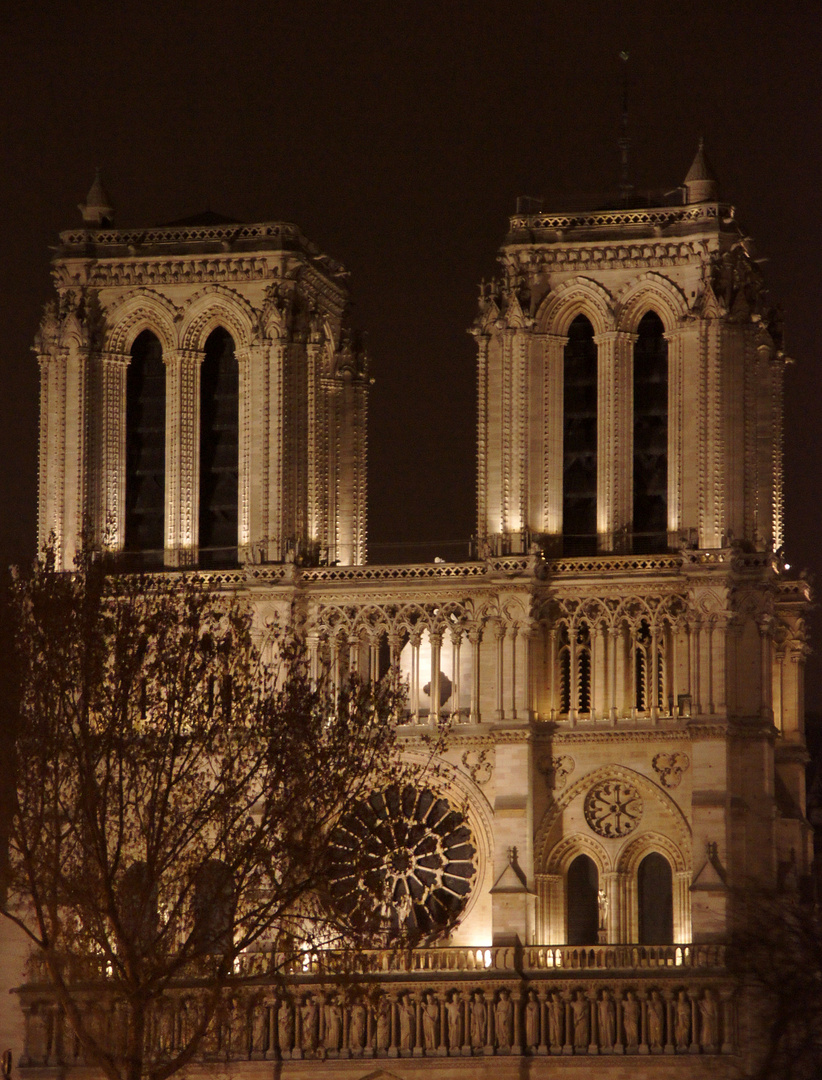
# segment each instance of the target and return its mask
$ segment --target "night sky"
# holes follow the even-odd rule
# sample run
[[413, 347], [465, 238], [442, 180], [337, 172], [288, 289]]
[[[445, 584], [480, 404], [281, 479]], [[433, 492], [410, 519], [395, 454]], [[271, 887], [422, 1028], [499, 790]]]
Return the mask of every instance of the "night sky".
[[[370, 404], [370, 560], [463, 557], [474, 520], [475, 354], [466, 330], [474, 316], [478, 282], [496, 273], [496, 255], [518, 195], [543, 196], [546, 209], [563, 209], [575, 196], [614, 192], [619, 180], [620, 50], [629, 51], [631, 176], [638, 189], [670, 190], [682, 182], [702, 133], [726, 198], [756, 241], [774, 299], [786, 309], [786, 351], [797, 360], [787, 377], [787, 555], [794, 566], [822, 570], [818, 535], [822, 502], [822, 367], [820, 360], [822, 117], [822, 7], [814, 2], [666, 2], [426, 0], [267, 0], [134, 2], [49, 1], [7, 6], [1, 21], [5, 59], [0, 70], [5, 238], [0, 248], [3, 395], [0, 399], [0, 554], [4, 562], [31, 557], [35, 543], [37, 369], [30, 346], [49, 287], [49, 249], [59, 230], [80, 225], [79, 209], [98, 165], [122, 226], [157, 224], [209, 209], [247, 221], [291, 221], [350, 270], [356, 324], [365, 331], [375, 382]], [[809, 664], [809, 706], [822, 707], [817, 656]]]

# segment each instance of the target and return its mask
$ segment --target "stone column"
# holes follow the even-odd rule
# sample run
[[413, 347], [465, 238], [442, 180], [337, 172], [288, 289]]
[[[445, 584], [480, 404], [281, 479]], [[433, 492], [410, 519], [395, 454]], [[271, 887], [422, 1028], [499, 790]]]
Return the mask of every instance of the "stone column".
[[441, 632], [431, 630], [429, 634], [431, 653], [430, 698], [429, 725], [434, 726], [438, 723], [440, 712], [440, 669], [442, 636]]
[[469, 719], [472, 724], [477, 724], [481, 722], [480, 707], [480, 649], [482, 637], [482, 631], [480, 627], [473, 627], [469, 632], [469, 639], [472, 649], [471, 701]]
[[506, 628], [501, 620], [494, 625], [494, 630], [496, 646], [496, 720], [504, 720], [504, 687], [503, 682], [505, 673], [504, 666], [504, 645], [506, 634]]
[[165, 531], [166, 563], [175, 567], [196, 564], [199, 539], [200, 431], [200, 371], [203, 354], [193, 349], [180, 349], [165, 355], [166, 372], [165, 511]]
[[452, 649], [452, 669], [451, 678], [452, 682], [451, 701], [451, 717], [458, 721], [460, 717], [460, 706], [461, 686], [460, 659], [462, 635], [462, 627], [453, 627], [450, 633], [450, 637]]
[[633, 344], [637, 336], [618, 331], [610, 331], [594, 337], [597, 348], [597, 399], [598, 403], [597, 446], [597, 528], [600, 550], [605, 552], [625, 549], [632, 520], [633, 456], [633, 393], [632, 364]]
[[420, 682], [420, 651], [421, 635], [416, 629], [410, 637], [411, 653], [411, 667], [409, 692], [410, 722], [414, 724], [419, 724], [420, 716], [419, 700]]

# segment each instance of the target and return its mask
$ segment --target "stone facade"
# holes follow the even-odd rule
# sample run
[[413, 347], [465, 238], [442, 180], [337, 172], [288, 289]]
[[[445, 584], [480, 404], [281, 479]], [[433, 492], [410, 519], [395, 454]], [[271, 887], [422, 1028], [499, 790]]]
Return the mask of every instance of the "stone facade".
[[[42, 376], [40, 534], [53, 535], [68, 567], [84, 526], [99, 546], [139, 559], [128, 537], [128, 367], [145, 330], [159, 342], [165, 371], [163, 545], [158, 559], [167, 566], [206, 565], [199, 550], [200, 365], [215, 327], [230, 334], [237, 362], [237, 503], [234, 566], [208, 570], [215, 586], [248, 595], [261, 627], [299, 626], [315, 669], [378, 678], [395, 663], [409, 686], [401, 728], [410, 756], [422, 752], [419, 736], [444, 717], [451, 725], [435, 789], [413, 804], [418, 823], [436, 831], [435, 803], [460, 810], [468, 870], [441, 874], [437, 886], [460, 896], [461, 915], [447, 942], [400, 956], [378, 949], [359, 958], [355, 986], [334, 984], [333, 957], [313, 958], [277, 983], [266, 951], [244, 959], [253, 983], [242, 987], [203, 1051], [221, 1070], [286, 1076], [551, 1076], [582, 1063], [610, 1075], [708, 1076], [737, 1063], [747, 1029], [723, 962], [735, 887], [809, 873], [809, 828], [804, 816], [803, 670], [808, 589], [782, 562], [782, 379], [786, 357], [749, 242], [717, 188], [700, 148], [678, 205], [514, 216], [500, 254], [502, 277], [482, 287], [474, 333], [478, 351], [478, 547], [475, 561], [401, 566], [365, 564], [366, 363], [347, 327], [343, 270], [289, 225], [186, 224], [130, 233], [100, 228], [106, 201], [90, 192], [85, 231], [64, 233], [53, 264], [57, 293], [36, 339]], [[83, 1062], [34, 969], [20, 997], [28, 1031], [21, 1065], [28, 1075]], [[181, 986], [157, 1009], [156, 1053], [173, 1046], [196, 1006], [196, 992]], [[116, 1015], [89, 997], [100, 1023], [116, 1030]], [[436, 918], [409, 903], [397, 919]]]

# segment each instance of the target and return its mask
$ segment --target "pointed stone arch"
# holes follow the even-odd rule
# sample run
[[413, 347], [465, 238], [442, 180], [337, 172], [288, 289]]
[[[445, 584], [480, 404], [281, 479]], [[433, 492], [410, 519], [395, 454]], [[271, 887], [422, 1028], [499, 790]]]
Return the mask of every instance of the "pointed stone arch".
[[584, 315], [591, 323], [595, 336], [615, 330], [614, 305], [613, 297], [602, 285], [590, 278], [578, 277], [564, 283], [546, 296], [537, 313], [536, 323], [540, 332], [566, 336], [571, 323], [578, 315]]
[[223, 328], [233, 337], [235, 349], [247, 348], [253, 341], [256, 319], [255, 311], [244, 297], [223, 285], [218, 284], [208, 286], [190, 298], [180, 313], [181, 326], [179, 335], [181, 348], [203, 352], [208, 335], [219, 326]]
[[151, 331], [159, 340], [164, 354], [174, 351], [178, 342], [175, 326], [180, 311], [163, 295], [153, 290], [139, 289], [132, 292], [119, 300], [104, 312], [109, 327], [104, 344], [105, 351], [126, 356], [138, 335], [145, 330]]
[[676, 284], [663, 275], [655, 271], [650, 271], [629, 282], [618, 294], [615, 308], [616, 328], [621, 331], [635, 334], [643, 316], [650, 311], [656, 312], [662, 322], [665, 332], [669, 333], [678, 327], [688, 315], [688, 304], [685, 296]]

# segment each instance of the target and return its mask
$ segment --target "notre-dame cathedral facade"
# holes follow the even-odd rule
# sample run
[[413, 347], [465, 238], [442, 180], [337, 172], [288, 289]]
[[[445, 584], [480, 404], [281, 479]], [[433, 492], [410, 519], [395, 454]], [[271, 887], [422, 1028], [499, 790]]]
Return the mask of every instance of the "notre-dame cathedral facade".
[[[349, 324], [345, 271], [288, 223], [238, 224], [207, 217], [153, 229], [116, 230], [100, 184], [88, 194], [82, 228], [62, 233], [53, 264], [56, 293], [36, 337], [41, 386], [39, 531], [55, 537], [63, 566], [70, 567], [85, 522], [92, 542], [130, 566], [200, 568], [219, 587], [247, 592], [261, 627], [275, 621], [300, 627], [315, 667], [376, 677], [398, 664], [408, 688], [402, 731], [409, 740], [444, 716], [451, 721], [437, 789], [381, 808], [436, 833], [444, 805], [453, 811], [439, 846], [463, 856], [433, 869], [412, 849], [396, 865], [397, 918], [435, 933], [446, 912], [461, 912], [451, 936], [400, 957], [376, 951], [361, 958], [363, 994], [339, 990], [308, 963], [282, 984], [252, 983], [206, 1056], [225, 1075], [370, 1078], [593, 1075], [716, 1076], [738, 1065], [749, 1029], [723, 962], [736, 889], [749, 881], [777, 883], [809, 873], [809, 830], [804, 815], [803, 676], [807, 590], [783, 564], [782, 384], [785, 359], [758, 265], [699, 148], [676, 204], [513, 215], [500, 252], [501, 277], [482, 288], [474, 326], [478, 374], [477, 531], [475, 559], [383, 567], [366, 562], [367, 364]], [[20, 989], [20, 1075], [43, 1076], [83, 1063], [43, 986], [31, 979]], [[169, 996], [164, 1037], [174, 1040], [186, 996]]]

